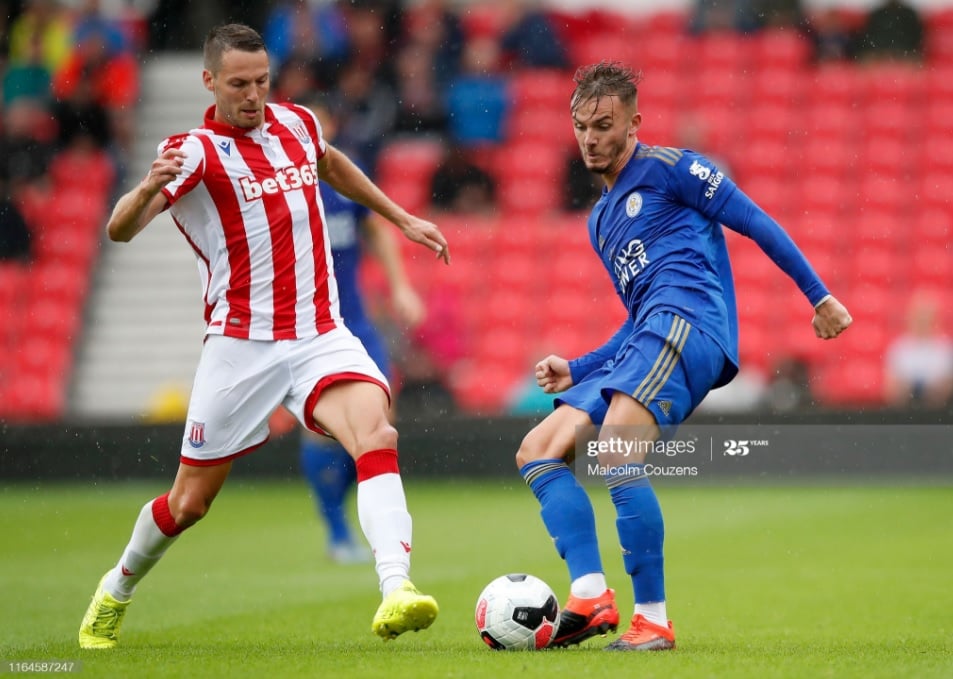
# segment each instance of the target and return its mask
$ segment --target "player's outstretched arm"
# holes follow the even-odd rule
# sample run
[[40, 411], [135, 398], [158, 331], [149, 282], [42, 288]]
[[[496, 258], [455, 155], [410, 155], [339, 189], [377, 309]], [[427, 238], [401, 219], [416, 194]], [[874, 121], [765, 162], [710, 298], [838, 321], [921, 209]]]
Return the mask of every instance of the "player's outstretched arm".
[[568, 360], [555, 355], [550, 355], [538, 362], [535, 368], [535, 376], [538, 384], [545, 393], [556, 393], [564, 391], [573, 385], [573, 381]]
[[369, 208], [397, 226], [409, 240], [420, 244], [434, 251], [439, 258], [449, 265], [450, 257], [448, 242], [435, 224], [412, 215], [398, 205], [368, 178], [361, 169], [348, 158], [345, 154], [328, 144], [327, 151], [318, 163], [318, 173], [320, 178], [341, 194]]
[[813, 325], [817, 337], [824, 339], [832, 339], [841, 334], [852, 322], [852, 318], [845, 306], [832, 296], [829, 296], [816, 307]]
[[388, 281], [393, 311], [399, 319], [409, 327], [415, 327], [423, 321], [426, 315], [426, 309], [422, 300], [407, 277], [398, 243], [391, 228], [372, 216], [364, 221], [364, 233], [370, 252], [380, 262]]
[[146, 177], [135, 187], [121, 197], [117, 202], [107, 224], [107, 232], [111, 240], [119, 242], [128, 242], [141, 231], [157, 215], [164, 209], [167, 201], [161, 189], [181, 173], [185, 154], [178, 148], [169, 148], [154, 160]]

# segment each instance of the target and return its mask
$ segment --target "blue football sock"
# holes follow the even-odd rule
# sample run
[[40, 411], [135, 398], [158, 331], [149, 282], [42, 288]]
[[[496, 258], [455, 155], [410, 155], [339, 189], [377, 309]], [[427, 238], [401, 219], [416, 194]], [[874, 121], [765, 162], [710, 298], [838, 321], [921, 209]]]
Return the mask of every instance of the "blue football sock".
[[644, 473], [644, 465], [627, 465], [630, 473], [616, 475], [608, 481], [611, 496], [617, 512], [616, 523], [626, 571], [631, 574], [636, 604], [649, 603], [665, 601], [663, 552], [664, 528], [662, 513], [656, 495], [648, 477]]
[[571, 580], [575, 580], [584, 575], [603, 572], [596, 533], [594, 513], [590, 499], [566, 463], [560, 460], [549, 459], [530, 462], [520, 469], [520, 473], [540, 502], [542, 519], [560, 555], [567, 563]]
[[344, 502], [348, 492], [356, 478], [355, 464], [352, 458], [339, 444], [319, 442], [309, 438], [303, 438], [300, 450], [301, 468], [315, 494], [319, 512], [327, 523], [330, 543], [345, 543], [351, 541], [351, 533], [346, 516]]

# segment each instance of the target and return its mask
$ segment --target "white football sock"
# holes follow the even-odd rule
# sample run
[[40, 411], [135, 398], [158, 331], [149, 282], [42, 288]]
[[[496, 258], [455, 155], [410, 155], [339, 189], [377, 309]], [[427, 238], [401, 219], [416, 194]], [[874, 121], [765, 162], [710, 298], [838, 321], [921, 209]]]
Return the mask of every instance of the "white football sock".
[[663, 627], [667, 627], [668, 623], [666, 608], [666, 603], [663, 601], [644, 604], [635, 604], [634, 614], [640, 614], [650, 622]]
[[382, 594], [386, 596], [409, 577], [411, 543], [412, 537], [412, 520], [407, 508], [401, 478], [398, 473], [382, 473], [360, 481], [357, 486], [357, 503], [359, 522], [365, 536], [373, 551]]
[[594, 598], [603, 594], [607, 588], [607, 583], [604, 573], [591, 573], [580, 577], [572, 581], [570, 591], [572, 595], [581, 598]]
[[107, 575], [103, 583], [104, 590], [121, 602], [130, 599], [138, 583], [160, 559], [177, 536], [170, 537], [163, 533], [156, 523], [153, 513], [153, 500], [145, 504], [140, 513], [136, 522], [130, 539], [119, 562]]

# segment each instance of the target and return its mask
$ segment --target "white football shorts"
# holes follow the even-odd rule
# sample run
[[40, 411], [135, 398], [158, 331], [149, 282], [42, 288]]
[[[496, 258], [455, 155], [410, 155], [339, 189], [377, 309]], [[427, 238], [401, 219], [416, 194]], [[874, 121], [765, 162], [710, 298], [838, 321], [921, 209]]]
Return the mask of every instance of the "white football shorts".
[[328, 435], [313, 422], [312, 413], [322, 390], [335, 382], [359, 380], [379, 384], [390, 397], [388, 382], [358, 339], [344, 326], [315, 337], [297, 340], [260, 341], [233, 338], [221, 335], [207, 335], [194, 379], [181, 451], [181, 463], [199, 466], [219, 464], [248, 453], [264, 444], [269, 438], [268, 421], [274, 410], [282, 403], [307, 429]]

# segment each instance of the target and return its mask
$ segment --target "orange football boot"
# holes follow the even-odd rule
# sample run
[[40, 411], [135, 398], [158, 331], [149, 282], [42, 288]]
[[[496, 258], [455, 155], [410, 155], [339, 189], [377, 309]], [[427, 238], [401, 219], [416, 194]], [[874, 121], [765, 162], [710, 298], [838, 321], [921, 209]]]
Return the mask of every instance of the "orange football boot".
[[605, 650], [618, 651], [649, 651], [670, 650], [675, 648], [675, 639], [674, 630], [671, 620], [666, 627], [649, 622], [642, 614], [637, 614], [632, 617], [630, 628], [617, 639], [605, 647]]
[[614, 590], [608, 589], [599, 597], [582, 599], [571, 595], [566, 604], [560, 611], [559, 622], [555, 636], [550, 645], [561, 647], [577, 644], [591, 637], [616, 631], [619, 621], [619, 612], [615, 602]]

